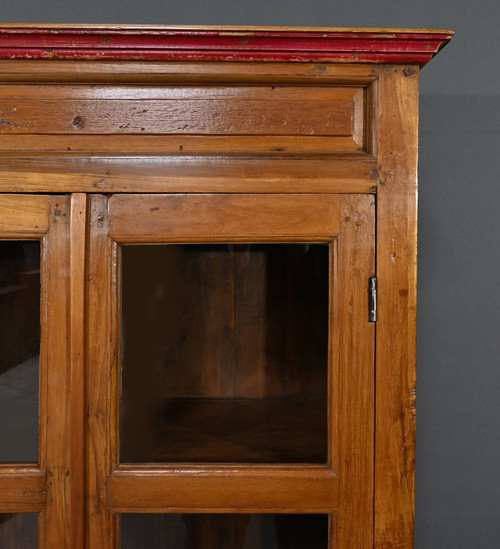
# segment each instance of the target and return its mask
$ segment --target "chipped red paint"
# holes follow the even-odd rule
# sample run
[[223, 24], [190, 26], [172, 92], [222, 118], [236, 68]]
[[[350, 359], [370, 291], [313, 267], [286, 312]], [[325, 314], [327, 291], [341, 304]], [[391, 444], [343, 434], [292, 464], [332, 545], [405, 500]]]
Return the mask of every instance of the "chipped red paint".
[[132, 28], [101, 28], [97, 27], [77, 28], [54, 27], [26, 28], [8, 26], [0, 28], [0, 59], [92, 59], [113, 60], [222, 61], [267, 61], [381, 63], [399, 63], [424, 65], [451, 39], [452, 33], [445, 31], [406, 31], [380, 30], [374, 31], [331, 29], [309, 29], [304, 31], [279, 29], [267, 30], [232, 28], [216, 29]]

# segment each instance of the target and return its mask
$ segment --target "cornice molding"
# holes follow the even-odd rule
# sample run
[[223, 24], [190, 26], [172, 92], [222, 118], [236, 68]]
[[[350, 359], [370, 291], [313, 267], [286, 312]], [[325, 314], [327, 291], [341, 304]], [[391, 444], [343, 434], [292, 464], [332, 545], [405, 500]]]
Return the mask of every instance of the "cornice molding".
[[97, 60], [132, 61], [210, 61], [379, 63], [424, 65], [449, 42], [453, 35], [453, 31], [424, 29], [317, 28], [277, 27], [136, 26], [124, 25], [19, 25], [2, 24], [0, 28], [0, 59]]

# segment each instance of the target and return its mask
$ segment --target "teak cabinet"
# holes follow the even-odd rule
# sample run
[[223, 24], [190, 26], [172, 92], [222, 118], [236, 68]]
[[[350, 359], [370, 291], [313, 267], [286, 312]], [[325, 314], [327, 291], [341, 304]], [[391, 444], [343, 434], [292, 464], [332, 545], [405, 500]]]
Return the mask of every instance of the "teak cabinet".
[[415, 395], [417, 130], [419, 69], [452, 37], [450, 31], [353, 29], [24, 26], [0, 26], [0, 546], [4, 549], [158, 549], [330, 549], [409, 548], [413, 546]]

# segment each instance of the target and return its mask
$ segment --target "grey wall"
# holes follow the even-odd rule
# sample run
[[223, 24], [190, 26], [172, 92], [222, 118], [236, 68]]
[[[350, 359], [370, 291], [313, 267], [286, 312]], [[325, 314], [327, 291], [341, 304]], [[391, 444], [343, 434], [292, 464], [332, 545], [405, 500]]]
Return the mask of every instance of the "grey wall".
[[291, 25], [451, 28], [457, 32], [453, 41], [421, 74], [421, 94], [419, 297], [417, 499], [417, 549], [494, 549], [500, 546], [500, 333], [498, 321], [500, 314], [500, 38], [500, 2], [496, 0], [279, 0], [218, 0], [86, 0], [1, 0], [0, 19], [6, 22], [34, 22]]

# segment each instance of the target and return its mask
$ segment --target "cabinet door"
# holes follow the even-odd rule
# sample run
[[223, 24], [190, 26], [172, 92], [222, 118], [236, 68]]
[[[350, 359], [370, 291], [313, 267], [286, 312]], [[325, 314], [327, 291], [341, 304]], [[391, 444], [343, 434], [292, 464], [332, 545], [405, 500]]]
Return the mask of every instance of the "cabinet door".
[[[67, 196], [0, 195], [0, 547], [7, 549], [70, 547], [70, 523], [72, 508], [70, 491], [71, 449], [69, 422], [69, 398], [70, 375], [68, 333], [69, 293], [69, 246], [70, 202]], [[73, 520], [81, 522], [81, 517], [72, 516]]]
[[136, 549], [160, 547], [183, 548], [286, 549], [368, 548], [372, 546], [373, 469], [374, 331], [368, 315], [368, 278], [374, 274], [374, 199], [371, 195], [175, 194], [92, 196], [89, 230], [88, 301], [88, 539], [90, 548]]

